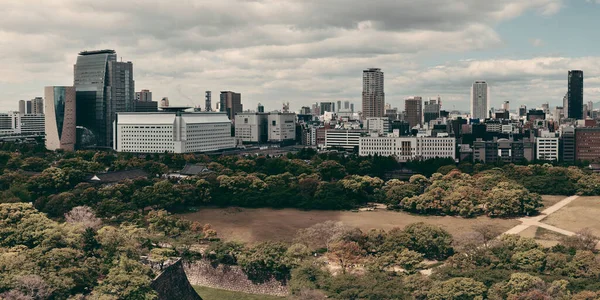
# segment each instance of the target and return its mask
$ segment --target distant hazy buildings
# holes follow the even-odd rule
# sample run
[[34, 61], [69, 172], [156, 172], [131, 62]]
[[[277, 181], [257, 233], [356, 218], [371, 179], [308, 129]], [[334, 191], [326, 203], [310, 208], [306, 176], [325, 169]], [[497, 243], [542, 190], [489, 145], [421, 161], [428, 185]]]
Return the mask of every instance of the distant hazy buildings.
[[572, 70], [568, 72], [568, 83], [567, 102], [567, 106], [565, 109], [567, 116], [567, 118], [580, 120], [584, 118], [583, 113], [583, 71], [579, 70]]
[[424, 123], [428, 125], [430, 121], [438, 119], [440, 116], [441, 104], [441, 100], [439, 96], [436, 98], [430, 98], [429, 101], [425, 101], [424, 106]]
[[241, 102], [241, 94], [230, 91], [221, 91], [220, 98], [220, 106], [219, 108], [221, 112], [225, 112], [231, 121], [235, 119], [235, 114], [243, 111], [243, 106]]
[[119, 152], [148, 153], [183, 153], [206, 152], [235, 148], [235, 141], [231, 134], [231, 123], [225, 113], [192, 113], [167, 111], [154, 113], [118, 113], [115, 125], [116, 131], [113, 149]]
[[385, 113], [385, 104], [384, 81], [384, 73], [378, 68], [371, 68], [363, 71], [363, 82], [362, 105], [362, 118], [364, 119], [374, 117], [383, 117]]
[[136, 97], [136, 101], [147, 102], [153, 101], [152, 98], [152, 92], [146, 89], [144, 89], [139, 92], [137, 92], [135, 93]]
[[484, 119], [488, 117], [489, 101], [489, 89], [488, 84], [484, 81], [477, 81], [473, 83], [471, 91], [471, 99], [470, 103], [471, 109], [471, 119]]
[[30, 113], [35, 114], [44, 114], [44, 99], [41, 97], [35, 97], [35, 98], [31, 100], [31, 107], [32, 109]]
[[335, 112], [335, 103], [333, 102], [321, 102], [320, 105], [320, 114], [322, 115], [326, 113], [324, 112]]
[[405, 119], [409, 124], [410, 128], [418, 125], [422, 125], [422, 108], [423, 102], [422, 97], [416, 96], [410, 97], [405, 99]]
[[118, 62], [115, 50], [99, 50], [97, 51], [86, 51], [80, 52], [74, 67], [74, 84], [76, 91], [76, 105], [77, 125], [86, 128], [93, 134], [98, 147], [108, 147], [112, 145], [113, 133], [113, 124], [117, 112], [124, 112], [133, 111], [135, 98], [133, 74], [133, 64], [129, 62]]
[[169, 105], [169, 99], [168, 97], [164, 97], [161, 99], [160, 106], [161, 107], [169, 107], [170, 103]]
[[45, 101], [46, 113], [45, 118], [46, 148], [49, 150], [56, 150], [60, 149], [68, 151], [74, 151], [76, 140], [76, 95], [75, 88], [70, 86], [49, 86], [45, 88]]

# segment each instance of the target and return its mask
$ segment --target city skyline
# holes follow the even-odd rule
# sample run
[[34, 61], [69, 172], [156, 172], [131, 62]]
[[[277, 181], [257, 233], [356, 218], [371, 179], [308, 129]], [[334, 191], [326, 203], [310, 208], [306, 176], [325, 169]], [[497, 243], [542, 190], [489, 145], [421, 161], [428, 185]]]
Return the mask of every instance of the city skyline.
[[[265, 2], [240, 2], [228, 0], [220, 4], [203, 1], [167, 5], [153, 2], [115, 5], [110, 1], [93, 5], [72, 1], [50, 4], [25, 1], [7, 3], [7, 9], [14, 13], [0, 21], [4, 30], [3, 41], [10, 46], [2, 49], [3, 72], [0, 76], [0, 111], [17, 110], [16, 101], [43, 95], [43, 86], [71, 84], [76, 52], [87, 49], [115, 49], [122, 60], [135, 62], [136, 88], [154, 91], [155, 99], [169, 97], [173, 105], [204, 106], [204, 90], [234, 90], [244, 94], [245, 107], [256, 107], [259, 102], [272, 109], [280, 108], [282, 99], [291, 102], [293, 111], [320, 101], [350, 101], [357, 104], [361, 101], [361, 70], [372, 67], [381, 68], [386, 74], [386, 102], [395, 107], [403, 107], [403, 99], [411, 95], [433, 96], [439, 94], [444, 100], [444, 109], [468, 111], [470, 86], [474, 80], [486, 80], [493, 88], [492, 107], [498, 107], [505, 101], [521, 99], [514, 104], [535, 107], [548, 101], [551, 106], [559, 105], [567, 90], [566, 75], [567, 70], [580, 69], [586, 73], [584, 102], [598, 102], [600, 98], [600, 57], [594, 56], [597, 43], [591, 40], [594, 18], [600, 11], [600, 5], [592, 1], [537, 0], [528, 2], [507, 0], [485, 5], [470, 1], [423, 1], [417, 4], [406, 1], [381, 1], [371, 4], [344, 5], [336, 1], [309, 4], [289, 0], [289, 5], [271, 5]], [[91, 13], [109, 25], [99, 27], [77, 20]], [[237, 21], [226, 7], [236, 6], [249, 13]], [[197, 14], [212, 16], [198, 21]], [[152, 24], [157, 17], [163, 26]], [[82, 25], [74, 29], [70, 24], [75, 22]], [[577, 29], [578, 35], [568, 34]], [[321, 12], [334, 11], [332, 15]]]

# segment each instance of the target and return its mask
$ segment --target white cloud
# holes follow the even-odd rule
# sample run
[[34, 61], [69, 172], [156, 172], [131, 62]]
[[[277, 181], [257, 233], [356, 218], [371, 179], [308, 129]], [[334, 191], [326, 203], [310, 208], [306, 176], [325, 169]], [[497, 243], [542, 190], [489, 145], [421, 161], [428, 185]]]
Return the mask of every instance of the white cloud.
[[540, 47], [544, 45], [544, 41], [538, 38], [533, 38], [535, 39], [530, 39], [530, 42], [532, 46], [536, 47]]
[[[32, 0], [4, 0], [3, 5], [4, 16], [0, 20], [0, 81], [0, 111], [17, 108], [17, 100], [41, 95], [44, 85], [73, 84], [72, 72], [77, 52], [87, 49], [109, 48], [117, 50], [118, 55], [134, 62], [136, 89], [150, 88], [157, 99], [168, 95], [174, 104], [190, 104], [187, 98], [202, 104], [203, 90], [233, 90], [241, 92], [245, 108], [253, 108], [259, 101], [272, 109], [279, 108], [281, 102], [291, 101], [293, 110], [316, 101], [333, 100], [349, 100], [360, 103], [361, 69], [380, 66], [386, 73], [386, 89], [388, 100], [397, 106], [405, 96], [415, 93], [445, 94], [448, 99], [462, 100], [466, 92], [455, 84], [469, 82], [475, 77], [512, 78], [520, 72], [499, 67], [496, 75], [497, 61], [475, 61], [454, 63], [424, 70], [420, 63], [425, 56], [480, 50], [501, 46], [503, 42], [494, 29], [497, 24], [517, 17], [528, 11], [544, 15], [556, 13], [562, 5], [562, 0], [500, 0], [492, 1], [470, 0], [252, 0], [199, 0], [177, 1], [141, 0], [124, 1], [110, 0], [92, 2], [83, 0], [42, 1]], [[544, 77], [545, 68], [530, 66], [532, 74]]]

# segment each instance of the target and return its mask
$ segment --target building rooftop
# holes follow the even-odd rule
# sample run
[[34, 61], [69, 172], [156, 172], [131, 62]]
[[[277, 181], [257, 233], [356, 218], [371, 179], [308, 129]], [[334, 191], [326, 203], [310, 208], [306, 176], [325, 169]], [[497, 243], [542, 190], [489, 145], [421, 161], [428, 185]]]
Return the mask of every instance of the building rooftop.
[[101, 50], [93, 50], [89, 51], [85, 50], [80, 52], [79, 55], [86, 56], [84, 55], [88, 55], [107, 54], [114, 54], [117, 52], [114, 50], [108, 49], [105, 49]]

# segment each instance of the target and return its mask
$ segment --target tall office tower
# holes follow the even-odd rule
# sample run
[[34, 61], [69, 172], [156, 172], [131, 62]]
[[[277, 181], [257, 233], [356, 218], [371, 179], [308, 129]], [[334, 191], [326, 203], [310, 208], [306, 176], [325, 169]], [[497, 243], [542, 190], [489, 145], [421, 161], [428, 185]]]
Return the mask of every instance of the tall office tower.
[[325, 112], [335, 112], [335, 103], [333, 102], [321, 102], [320, 105], [320, 111], [321, 115], [325, 114]]
[[509, 111], [510, 109], [510, 105], [509, 101], [504, 101], [504, 103], [502, 105], [502, 109], [505, 111]]
[[588, 110], [588, 106], [587, 104], [583, 104], [583, 108], [582, 119], [586, 119], [587, 116], [589, 112]]
[[424, 121], [427, 125], [430, 121], [438, 119], [440, 117], [440, 113], [441, 105], [439, 97], [437, 99], [435, 98], [430, 98], [430, 100], [424, 102]]
[[574, 119], [583, 119], [583, 71], [579, 70], [572, 70], [568, 72], [568, 86], [567, 99], [568, 107], [564, 108], [567, 113], [567, 118]]
[[241, 94], [229, 91], [221, 91], [220, 98], [220, 112], [226, 112], [230, 120], [235, 120], [235, 114], [243, 111], [243, 106], [241, 103]]
[[133, 64], [129, 62], [117, 62], [117, 53], [113, 50], [81, 51], [74, 66], [74, 84], [76, 91], [77, 126], [84, 127], [94, 135], [96, 147], [111, 147], [113, 139], [113, 125], [117, 112], [128, 112], [134, 110], [134, 102], [135, 96], [133, 74]]
[[336, 105], [337, 111], [335, 112], [339, 112], [342, 108], [342, 101], [337, 101], [337, 107]]
[[27, 100], [26, 103], [26, 113], [28, 114], [32, 114], [32, 102], [31, 100]]
[[378, 68], [371, 68], [363, 71], [363, 82], [362, 105], [362, 118], [365, 119], [373, 117], [383, 117], [385, 113], [385, 109], [384, 108], [385, 104], [384, 81], [384, 73]]
[[350, 108], [350, 101], [344, 101], [344, 110], [349, 110]]
[[300, 114], [307, 115], [311, 114], [311, 110], [310, 107], [303, 106], [302, 108], [301, 106]]
[[44, 99], [41, 97], [35, 97], [35, 98], [31, 100], [32, 105], [32, 109], [31, 113], [34, 114], [44, 114]]
[[350, 109], [353, 114], [354, 112], [354, 103], [351, 103], [350, 105]]
[[408, 121], [409, 125], [411, 128], [418, 125], [422, 125], [422, 106], [423, 102], [422, 97], [416, 96], [410, 97], [405, 99], [405, 112], [406, 116], [405, 120]]
[[264, 106], [260, 103], [259, 103], [257, 108], [257, 112], [262, 113], [264, 113]]
[[213, 111], [212, 108], [212, 92], [210, 91], [205, 91], [205, 111], [209, 112]]
[[19, 100], [19, 112], [20, 114], [24, 114], [27, 113], [26, 108], [26, 104], [25, 100]]
[[588, 115], [586, 116], [592, 117], [592, 113], [594, 109], [594, 103], [592, 101], [588, 101], [587, 105], [588, 111]]
[[521, 105], [519, 109], [519, 116], [521, 117], [526, 116], [527, 112], [527, 107], [525, 105]]
[[148, 102], [152, 101], [152, 92], [146, 89], [144, 89], [139, 92], [136, 92], [135, 95], [135, 100], [141, 102]]
[[45, 116], [46, 148], [53, 151], [60, 149], [68, 151], [74, 151], [76, 140], [76, 93], [74, 87], [66, 86], [47, 86], [44, 91], [46, 112]]
[[488, 117], [489, 99], [489, 89], [488, 84], [484, 81], [474, 81], [471, 92], [471, 119], [484, 119]]

